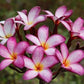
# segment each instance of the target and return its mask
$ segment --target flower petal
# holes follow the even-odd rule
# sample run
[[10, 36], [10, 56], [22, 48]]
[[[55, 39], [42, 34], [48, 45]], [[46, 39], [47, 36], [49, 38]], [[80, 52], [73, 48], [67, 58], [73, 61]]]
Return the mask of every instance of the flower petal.
[[37, 46], [33, 45], [31, 46], [29, 46], [26, 51], [27, 53], [32, 54], [35, 49]]
[[55, 55], [55, 48], [49, 48], [45, 50], [46, 55]]
[[29, 80], [35, 78], [38, 74], [38, 72], [34, 70], [29, 70], [25, 72], [23, 76], [24, 81], [25, 80]]
[[22, 12], [18, 12], [18, 13], [24, 22], [25, 23], [27, 24], [28, 23], [28, 19], [26, 15]]
[[39, 73], [40, 78], [41, 78], [48, 83], [52, 80], [52, 72], [48, 69], [44, 70], [43, 70], [40, 72]]
[[82, 30], [81, 30], [79, 35], [78, 36], [82, 39], [84, 40], [84, 29]]
[[31, 59], [25, 56], [23, 57], [24, 61], [24, 65], [25, 67], [30, 69], [34, 69], [34, 64]]
[[60, 47], [61, 48], [61, 52], [64, 60], [65, 59], [68, 57], [69, 53], [68, 49], [65, 43], [62, 43]]
[[9, 39], [6, 38], [5, 40], [3, 37], [3, 40], [0, 42], [3, 46], [7, 41]]
[[10, 53], [12, 54], [17, 43], [16, 44], [16, 39], [14, 37], [10, 37], [7, 42], [7, 47]]
[[54, 57], [56, 56], [46, 56], [42, 61], [41, 63], [45, 69], [46, 68], [51, 67], [57, 63], [58, 63], [58, 60]]
[[42, 47], [37, 47], [34, 51], [32, 57], [33, 62], [36, 64], [36, 63], [40, 63], [42, 59], [44, 54], [43, 49]]
[[69, 17], [72, 15], [73, 11], [74, 10], [68, 10], [64, 15], [64, 16]]
[[84, 21], [83, 20], [83, 19], [79, 17], [80, 18], [77, 18], [73, 25], [72, 30], [74, 32], [79, 32], [83, 26]]
[[24, 63], [23, 56], [19, 55], [18, 54], [17, 59], [14, 60], [13, 64], [18, 67], [21, 68], [25, 67], [24, 66]]
[[3, 31], [3, 27], [0, 23], [0, 35], [1, 37], [5, 37], [4, 30]]
[[49, 32], [49, 28], [48, 27], [44, 25], [45, 26], [41, 26], [38, 31], [38, 37], [41, 43], [45, 43], [48, 38]]
[[5, 35], [12, 35], [11, 31], [12, 29], [13, 27], [14, 29], [14, 23], [13, 19], [7, 19], [4, 24], [4, 29]]
[[46, 20], [46, 17], [44, 15], [40, 15], [35, 19], [34, 24], [37, 24], [38, 23]]
[[20, 42], [16, 45], [16, 46], [14, 50], [14, 52], [18, 54], [19, 56], [19, 54], [23, 54], [28, 46], [29, 46], [28, 42], [24, 41]]
[[73, 64], [69, 66], [73, 69], [69, 70], [71, 71], [78, 74], [79, 75], [84, 75], [84, 68], [79, 64]]
[[63, 16], [65, 13], [67, 9], [66, 6], [62, 6], [58, 8], [55, 13], [55, 16], [59, 18]]
[[56, 49], [56, 56], [62, 64], [63, 61], [63, 57], [59, 51], [60, 50]]
[[76, 50], [72, 52], [71, 52], [67, 59], [68, 60], [69, 60], [71, 64], [79, 62], [84, 58], [83, 54], [84, 56], [84, 54], [82, 50]]
[[10, 56], [9, 52], [5, 46], [1, 45], [0, 46], [0, 55], [5, 58], [10, 58]]
[[48, 43], [49, 47], [57, 46], [58, 45], [64, 42], [65, 40], [65, 38], [61, 35], [55, 34], [57, 35], [51, 35], [53, 36], [49, 37], [46, 43], [47, 45]]
[[40, 43], [37, 37], [33, 35], [29, 34], [28, 35], [27, 33], [26, 38], [31, 41], [37, 45], [40, 45]]
[[8, 66], [13, 62], [13, 60], [7, 59], [3, 60], [0, 64], [0, 70], [2, 70]]
[[39, 15], [40, 11], [41, 10], [39, 6], [37, 6], [33, 7], [29, 12], [28, 17], [28, 22], [33, 22], [35, 18]]
[[34, 26], [33, 22], [31, 25], [25, 25], [24, 30], [28, 30], [32, 27]]

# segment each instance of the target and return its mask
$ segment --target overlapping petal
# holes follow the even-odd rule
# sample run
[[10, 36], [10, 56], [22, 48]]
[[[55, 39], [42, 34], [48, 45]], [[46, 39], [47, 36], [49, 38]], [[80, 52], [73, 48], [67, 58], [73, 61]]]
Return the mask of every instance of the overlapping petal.
[[5, 37], [4, 30], [3, 31], [3, 27], [0, 23], [0, 35], [1, 37]]
[[23, 76], [24, 81], [25, 80], [29, 80], [36, 77], [38, 74], [39, 73], [34, 70], [29, 70], [25, 72]]

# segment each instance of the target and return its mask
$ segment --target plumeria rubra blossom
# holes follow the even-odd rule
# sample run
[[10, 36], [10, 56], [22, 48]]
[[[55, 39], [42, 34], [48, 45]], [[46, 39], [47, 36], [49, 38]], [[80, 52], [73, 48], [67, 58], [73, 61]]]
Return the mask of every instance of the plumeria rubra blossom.
[[7, 19], [4, 24], [4, 25], [3, 27], [0, 23], [0, 40], [2, 40], [0, 43], [3, 44], [5, 44], [7, 42], [8, 38], [14, 35], [15, 33], [15, 27], [16, 27], [14, 23], [13, 19]]
[[58, 24], [66, 19], [71, 16], [73, 11], [72, 10], [68, 10], [67, 12], [67, 7], [66, 6], [62, 6], [58, 8], [55, 12], [55, 16], [49, 11], [48, 10], [44, 10], [45, 14], [46, 13], [48, 14], [46, 16], [52, 19], [54, 23]]
[[0, 45], [0, 55], [5, 58], [0, 64], [0, 70], [2, 70], [8, 66], [12, 63], [16, 66], [20, 68], [23, 68], [24, 66], [24, 64], [23, 55], [26, 49], [29, 44], [28, 43], [24, 41], [17, 43], [16, 44], [16, 39], [14, 37], [10, 37], [7, 42], [7, 49], [4, 45]]
[[66, 39], [62, 36], [58, 34], [55, 34], [49, 37], [48, 38], [49, 34], [49, 28], [47, 26], [43, 26], [39, 28], [38, 31], [38, 37], [35, 36], [30, 34], [26, 35], [26, 38], [34, 43], [35, 45], [30, 46], [27, 48], [27, 52], [30, 53], [32, 53], [35, 49], [37, 46], [42, 46], [44, 48], [44, 52], [48, 55], [55, 55], [55, 46], [56, 46], [64, 42], [65, 40]]
[[84, 57], [84, 52], [81, 50], [76, 50], [72, 52], [69, 54], [67, 47], [65, 43], [63, 43], [63, 45], [62, 43], [60, 48], [61, 50], [61, 54], [56, 48], [56, 54], [58, 58], [62, 65], [62, 67], [72, 72], [76, 73], [80, 75], [83, 75], [84, 73], [84, 69], [79, 63]]
[[24, 73], [23, 78], [24, 80], [28, 80], [34, 78], [38, 76], [44, 80], [44, 81], [49, 82], [51, 81], [52, 77], [52, 73], [50, 69], [48, 69], [54, 65], [54, 64], [58, 63], [58, 60], [54, 57], [56, 56], [50, 56], [42, 57], [44, 56], [44, 52], [42, 47], [37, 47], [33, 53], [32, 58], [33, 59], [27, 58], [29, 57], [24, 56], [25, 67], [29, 69], [29, 70]]
[[22, 12], [18, 12], [18, 13], [20, 16], [23, 22], [21, 23], [25, 25], [24, 30], [28, 30], [32, 27], [36, 25], [38, 23], [46, 20], [46, 17], [43, 15], [39, 15], [39, 14], [41, 10], [39, 6], [35, 6], [37, 7], [32, 8], [29, 12], [28, 16], [26, 15]]
[[84, 40], [84, 25], [83, 27], [84, 23], [84, 21], [80, 16], [79, 19], [78, 17], [74, 23], [71, 21], [71, 20], [63, 22], [63, 23], [68, 30], [69, 32], [70, 30], [71, 37], [73, 37], [77, 36]]

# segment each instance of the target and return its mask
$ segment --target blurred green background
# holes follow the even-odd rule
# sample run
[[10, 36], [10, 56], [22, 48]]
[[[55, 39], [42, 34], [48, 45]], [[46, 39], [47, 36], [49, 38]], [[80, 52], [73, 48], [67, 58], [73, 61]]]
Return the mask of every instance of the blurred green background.
[[[84, 0], [0, 0], [0, 21], [3, 20], [7, 19], [8, 18], [13, 17], [17, 15], [17, 11], [22, 11], [20, 10], [27, 9], [29, 11], [32, 7], [36, 6], [40, 6], [42, 8], [40, 9], [45, 9], [49, 10], [54, 14], [56, 9], [60, 6], [65, 5], [66, 5], [68, 9], [73, 9], [73, 14], [70, 18], [74, 21], [77, 17], [82, 17], [83, 19], [84, 15]], [[29, 80], [25, 81], [22, 79], [22, 75], [24, 74], [18, 73], [17, 72], [13, 70], [8, 67], [2, 71], [0, 71], [0, 84], [37, 84], [39, 83], [38, 79], [35, 79], [37, 78], [27, 81]], [[79, 76], [70, 72], [67, 72], [60, 74], [57, 78], [53, 80], [50, 84], [83, 84], [84, 82], [84, 76]], [[67, 31], [64, 27], [64, 26], [60, 24], [59, 33], [62, 34], [66, 37], [67, 37], [67, 41], [69, 37], [69, 35]], [[39, 26], [44, 24], [49, 26], [51, 31], [52, 31], [53, 26], [53, 22], [52, 21], [48, 19], [46, 22], [44, 22], [39, 25], [37, 26]], [[72, 51], [74, 48], [74, 46], [72, 46], [71, 49]], [[78, 40], [83, 43], [80, 44], [83, 44], [84, 42], [84, 41]], [[75, 40], [73, 43], [74, 43], [73, 45], [75, 44]], [[82, 64], [84, 64], [83, 62]]]

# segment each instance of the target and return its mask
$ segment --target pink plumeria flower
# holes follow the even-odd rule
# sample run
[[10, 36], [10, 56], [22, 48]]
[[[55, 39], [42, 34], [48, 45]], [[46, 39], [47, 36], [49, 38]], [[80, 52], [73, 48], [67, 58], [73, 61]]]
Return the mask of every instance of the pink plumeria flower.
[[39, 14], [41, 10], [39, 6], [36, 6], [32, 8], [29, 12], [28, 16], [26, 15], [22, 12], [18, 12], [18, 13], [20, 16], [23, 22], [21, 23], [25, 25], [24, 30], [28, 30], [32, 27], [33, 27], [38, 23], [46, 20], [46, 17], [43, 15], [39, 15]]
[[84, 57], [84, 52], [81, 50], [76, 50], [72, 52], [69, 54], [67, 47], [65, 43], [61, 44], [61, 48], [60, 46], [61, 50], [61, 54], [58, 50], [56, 50], [56, 54], [58, 58], [62, 65], [62, 67], [72, 72], [76, 73], [80, 75], [83, 75], [84, 73], [84, 69], [79, 63]]
[[46, 10], [42, 10], [46, 13], [48, 14], [46, 16], [52, 19], [54, 23], [58, 24], [66, 19], [71, 16], [73, 11], [72, 10], [68, 10], [67, 12], [67, 7], [66, 6], [62, 6], [60, 7], [55, 11], [55, 15], [53, 15], [50, 11]]
[[74, 23], [72, 22], [70, 21], [72, 20], [68, 21], [63, 22], [63, 23], [68, 30], [69, 32], [70, 30], [71, 37], [79, 37], [84, 40], [84, 28], [83, 23], [84, 25], [84, 21], [80, 16], [79, 19], [78, 17]]
[[51, 36], [48, 38], [49, 34], [49, 28], [47, 26], [43, 26], [39, 28], [38, 31], [38, 37], [35, 36], [30, 34], [26, 35], [26, 38], [34, 43], [36, 45], [33, 45], [27, 48], [27, 52], [31, 54], [35, 49], [37, 46], [42, 46], [44, 48], [44, 52], [48, 55], [55, 55], [55, 46], [59, 45], [65, 41], [65, 38], [61, 35], [55, 34]]
[[25, 80], [29, 80], [38, 76], [44, 80], [44, 81], [49, 82], [51, 81], [52, 77], [52, 73], [50, 69], [48, 69], [54, 65], [54, 64], [58, 63], [58, 60], [54, 57], [56, 56], [49, 56], [43, 57], [44, 53], [43, 48], [41, 47], [37, 47], [33, 53], [32, 58], [33, 59], [27, 58], [29, 57], [24, 56], [24, 59], [25, 67], [28, 68], [28, 71], [25, 72], [23, 76], [24, 81]]
[[23, 55], [28, 45], [28, 43], [24, 41], [17, 43], [15, 38], [14, 37], [10, 37], [7, 42], [7, 49], [4, 45], [0, 45], [0, 55], [5, 58], [0, 64], [0, 70], [2, 70], [11, 64], [13, 64], [18, 67], [21, 68], [25, 67], [24, 66], [24, 64]]
[[2, 40], [0, 43], [3, 44], [5, 44], [7, 42], [8, 38], [14, 35], [15, 33], [15, 27], [16, 27], [14, 23], [13, 19], [7, 19], [4, 24], [4, 25], [3, 27], [0, 23], [0, 40]]

